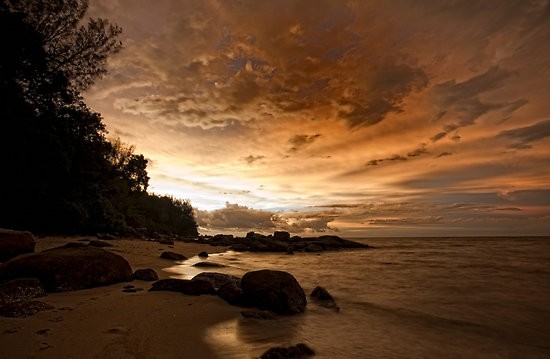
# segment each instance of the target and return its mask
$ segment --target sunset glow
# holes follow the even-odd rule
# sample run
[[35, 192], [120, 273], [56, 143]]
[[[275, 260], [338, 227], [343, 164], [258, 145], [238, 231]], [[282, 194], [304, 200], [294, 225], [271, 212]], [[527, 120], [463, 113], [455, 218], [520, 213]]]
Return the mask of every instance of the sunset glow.
[[500, 235], [550, 235], [550, 7], [548, 1], [311, 1], [90, 0], [90, 16], [102, 16], [121, 26], [124, 49], [109, 61], [109, 74], [86, 93], [86, 102], [103, 116], [110, 135], [132, 145], [149, 160], [150, 190], [190, 200], [196, 210], [200, 233], [239, 233], [284, 230], [297, 234], [324, 232], [343, 236]]

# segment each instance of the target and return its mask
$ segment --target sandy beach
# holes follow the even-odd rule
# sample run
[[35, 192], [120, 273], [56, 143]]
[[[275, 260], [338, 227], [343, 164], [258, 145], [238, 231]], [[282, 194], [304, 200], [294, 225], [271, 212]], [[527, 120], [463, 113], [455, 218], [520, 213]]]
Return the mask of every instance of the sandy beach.
[[[152, 282], [136, 281], [71, 292], [49, 294], [46, 298], [37, 299], [56, 308], [24, 318], [10, 318], [0, 317], [0, 358], [216, 358], [216, 355], [203, 339], [206, 329], [215, 324], [238, 317], [240, 308], [229, 305], [217, 296], [188, 296], [173, 292], [148, 292]], [[121, 239], [108, 242], [114, 246], [105, 249], [124, 256], [133, 269], [150, 268], [156, 270], [160, 278], [168, 278], [170, 274], [161, 270], [175, 262], [159, 258], [163, 250], [169, 250], [191, 257], [204, 250], [209, 253], [223, 251], [222, 247], [176, 242], [173, 247], [149, 241]], [[86, 238], [45, 237], [37, 239], [36, 252]], [[123, 292], [123, 287], [130, 284], [144, 290], [133, 293]]]

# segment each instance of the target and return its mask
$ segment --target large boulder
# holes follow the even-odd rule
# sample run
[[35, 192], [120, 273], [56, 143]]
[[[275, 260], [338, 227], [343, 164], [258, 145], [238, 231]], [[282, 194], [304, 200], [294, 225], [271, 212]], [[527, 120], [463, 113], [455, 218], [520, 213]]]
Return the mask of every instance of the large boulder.
[[241, 287], [245, 304], [266, 310], [270, 310], [278, 314], [288, 315], [303, 312], [307, 304], [306, 297], [304, 291], [295, 278], [289, 272], [270, 270], [260, 270], [246, 273], [241, 280]]
[[82, 245], [84, 246], [68, 246], [60, 247], [34, 254], [18, 257], [0, 266], [0, 281], [5, 281], [17, 278], [38, 278], [47, 292], [62, 292], [94, 287], [132, 280], [132, 270], [129, 264], [123, 257], [103, 249]]
[[187, 295], [198, 295], [207, 294], [211, 295], [216, 294], [215, 289], [211, 282], [204, 280], [193, 280], [175, 279], [169, 278], [171, 279], [162, 279], [154, 283], [149, 291], [171, 291], [180, 292]]
[[0, 229], [0, 262], [4, 262], [20, 254], [29, 253], [33, 253], [35, 249], [35, 240], [33, 235], [29, 232], [16, 231], [5, 229]]

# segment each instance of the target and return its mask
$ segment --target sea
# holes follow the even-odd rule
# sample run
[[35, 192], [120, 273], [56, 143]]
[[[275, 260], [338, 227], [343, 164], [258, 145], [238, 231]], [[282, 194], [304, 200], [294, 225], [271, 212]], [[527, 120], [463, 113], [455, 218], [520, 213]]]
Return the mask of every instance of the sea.
[[[239, 359], [257, 358], [270, 347], [305, 343], [316, 352], [317, 358], [550, 358], [550, 237], [495, 237], [487, 238], [452, 238], [382, 238], [352, 239], [370, 245], [372, 249], [341, 250], [332, 252], [283, 254], [238, 252], [230, 251], [210, 256], [207, 260], [227, 265], [212, 271], [241, 275], [249, 271], [264, 269], [282, 270], [291, 273], [299, 282], [308, 296], [306, 313], [270, 320], [240, 318], [218, 324], [207, 332], [205, 339], [221, 357]], [[335, 299], [340, 311], [325, 307], [308, 298], [315, 286], [325, 287]], [[203, 270], [190, 266], [200, 258], [194, 257], [180, 265], [167, 269], [176, 278], [191, 278]]]

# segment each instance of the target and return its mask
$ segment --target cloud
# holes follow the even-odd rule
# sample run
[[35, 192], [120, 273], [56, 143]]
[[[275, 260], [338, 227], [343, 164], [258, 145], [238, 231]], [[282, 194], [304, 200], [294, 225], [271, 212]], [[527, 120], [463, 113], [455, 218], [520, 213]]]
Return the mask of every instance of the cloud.
[[250, 155], [246, 157], [245, 156], [244, 161], [245, 161], [250, 165], [256, 162], [265, 158], [265, 156], [260, 155], [256, 156]]
[[276, 212], [254, 209], [236, 204], [225, 203], [227, 207], [210, 211], [197, 210], [197, 223], [200, 227], [224, 230], [234, 230], [238, 229], [242, 230], [253, 229], [271, 230], [277, 227], [276, 224], [278, 220]]
[[339, 117], [345, 119], [352, 128], [356, 127], [371, 126], [380, 122], [391, 112], [401, 112], [403, 99], [413, 91], [425, 88], [428, 84], [428, 76], [420, 69], [404, 64], [387, 63], [374, 69], [370, 81], [366, 82], [366, 85], [356, 87], [352, 90], [359, 95], [352, 100], [340, 102], [340, 109], [338, 112]]
[[454, 153], [450, 152], [445, 151], [447, 152], [442, 152], [437, 155], [436, 158], [439, 158], [454, 155], [452, 154]]
[[289, 142], [292, 147], [289, 150], [289, 152], [296, 152], [307, 146], [311, 144], [321, 136], [320, 134], [316, 134], [314, 135], [296, 135], [290, 138], [288, 142]]
[[531, 143], [538, 141], [550, 136], [550, 120], [545, 120], [536, 123], [532, 125], [503, 131], [497, 135], [497, 138], [500, 138], [513, 141], [507, 147], [520, 150], [523, 149], [527, 149], [532, 148]]
[[[451, 80], [436, 85], [433, 90], [433, 97], [436, 104], [439, 108], [438, 113], [438, 119], [452, 118], [453, 120], [443, 126], [443, 130], [431, 137], [431, 142], [436, 142], [442, 139], [449, 133], [462, 127], [474, 125], [477, 119], [490, 111], [497, 109], [504, 109], [504, 114], [507, 118], [515, 111], [527, 103], [527, 100], [523, 99], [516, 100], [512, 102], [486, 102], [481, 99], [481, 95], [495, 89], [502, 87], [506, 80], [510, 79], [515, 73], [497, 66], [492, 66], [487, 70], [462, 82]], [[456, 141], [461, 138], [455, 135], [452, 139]]]
[[235, 231], [244, 232], [248, 231], [269, 232], [276, 230], [284, 230], [294, 233], [314, 233], [332, 231], [337, 230], [328, 225], [335, 218], [327, 213], [317, 212], [297, 212], [283, 213], [274, 211], [254, 209], [249, 207], [236, 204], [227, 203], [224, 208], [209, 211], [197, 210], [196, 215], [198, 225], [203, 229], [209, 231]]
[[[94, 16], [106, 17], [122, 26], [124, 49], [109, 62], [110, 75], [98, 82], [86, 100], [94, 110], [102, 113], [110, 133], [118, 133], [154, 162], [150, 172], [153, 189], [190, 198], [198, 209], [213, 209], [237, 202], [214, 212], [202, 213], [204, 226], [232, 231], [236, 224], [272, 231], [276, 228], [309, 231], [358, 228], [363, 234], [374, 228], [402, 228], [425, 227], [477, 222], [476, 213], [497, 223], [507, 216], [516, 221], [532, 213], [522, 204], [504, 202], [493, 203], [491, 198], [475, 195], [480, 191], [500, 192], [536, 188], [549, 183], [544, 166], [549, 155], [547, 121], [549, 88], [547, 78], [550, 51], [548, 45], [550, 2], [534, 0], [502, 0], [497, 6], [481, 0], [460, 0], [451, 2], [380, 0], [367, 1], [305, 0], [252, 1], [184, 0], [143, 1], [121, 0], [94, 0], [90, 5]], [[515, 223], [499, 226], [505, 234], [511, 228], [522, 228]], [[407, 199], [399, 205], [383, 205], [393, 198]], [[456, 191], [465, 191], [464, 197], [450, 201]], [[497, 208], [518, 208], [522, 211], [501, 210]], [[265, 208], [258, 213], [253, 207]]]
[[407, 154], [408, 157], [417, 157], [428, 153], [428, 151], [426, 147], [426, 144], [423, 143], [417, 148]]

